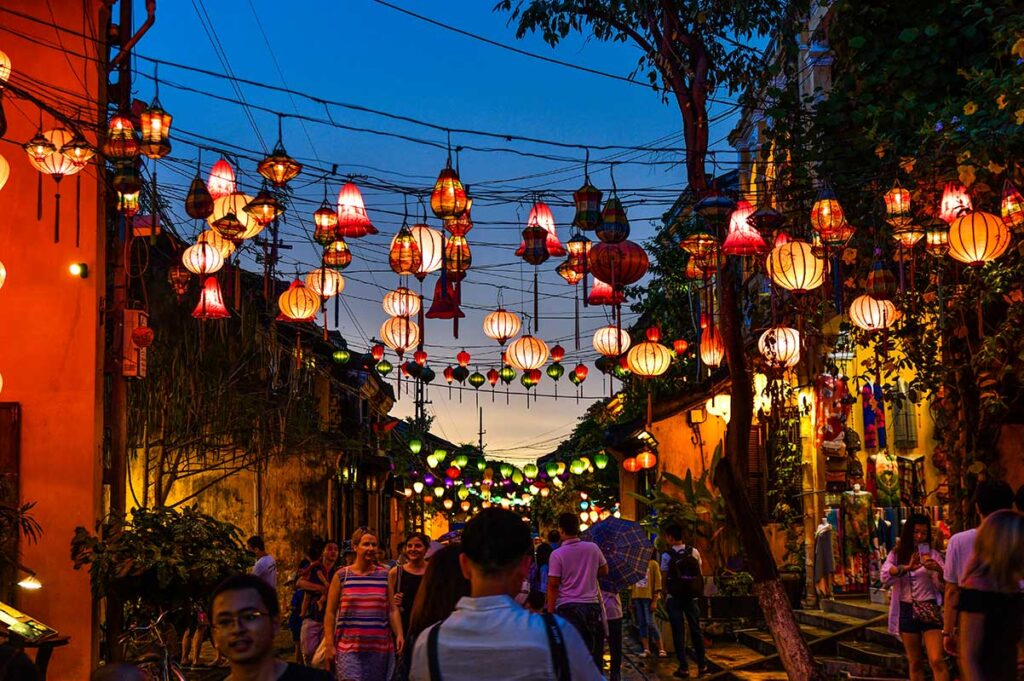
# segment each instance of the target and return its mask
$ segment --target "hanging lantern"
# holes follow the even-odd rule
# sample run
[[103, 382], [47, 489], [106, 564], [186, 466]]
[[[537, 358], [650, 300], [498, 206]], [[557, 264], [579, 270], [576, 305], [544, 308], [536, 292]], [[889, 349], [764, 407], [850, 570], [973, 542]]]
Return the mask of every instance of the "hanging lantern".
[[420, 330], [417, 323], [402, 317], [392, 317], [384, 322], [380, 328], [380, 336], [384, 343], [401, 357], [405, 351], [418, 345], [420, 337]]
[[8, 181], [10, 176], [10, 164], [2, 154], [0, 154], [0, 190], [2, 190]]
[[546, 370], [548, 377], [557, 382], [564, 374], [564, 368], [559, 362], [554, 362], [548, 366]]
[[486, 336], [497, 341], [503, 346], [508, 339], [513, 337], [519, 333], [521, 326], [519, 316], [500, 307], [498, 309], [486, 315], [483, 321], [483, 331]]
[[301, 173], [303, 166], [287, 154], [283, 145], [281, 126], [281, 116], [278, 120], [279, 134], [278, 139], [271, 154], [263, 159], [257, 166], [257, 172], [276, 187], [282, 187]]
[[567, 243], [566, 249], [569, 256], [567, 262], [579, 276], [583, 276], [589, 273], [589, 259], [592, 248], [592, 241], [582, 234], [576, 234]]
[[342, 365], [346, 364], [350, 361], [351, 357], [351, 353], [346, 349], [338, 349], [333, 352], [332, 355], [333, 360], [338, 364]]
[[582, 272], [577, 271], [577, 268], [568, 260], [559, 265], [556, 269], [556, 273], [560, 276], [571, 286], [575, 286], [582, 280], [584, 276]]
[[656, 455], [649, 451], [644, 451], [636, 456], [636, 463], [639, 469], [651, 469], [656, 465], [657, 461]]
[[559, 344], [557, 344], [551, 348], [550, 356], [553, 362], [560, 362], [564, 359], [565, 355], [565, 349]]
[[214, 165], [211, 170], [207, 183], [209, 194], [216, 200], [230, 195], [236, 193], [236, 177], [233, 169], [226, 159], [220, 158]]
[[503, 365], [499, 372], [499, 377], [502, 382], [507, 385], [514, 379], [516, 375], [515, 370], [511, 366], [507, 365]]
[[516, 251], [526, 262], [532, 265], [537, 266], [546, 261], [550, 256], [546, 242], [548, 233], [541, 226], [534, 224], [530, 224], [522, 231], [523, 243], [521, 249]]
[[454, 378], [454, 367], [448, 365], [443, 371], [443, 376], [446, 381], [449, 385], [453, 382]]
[[897, 181], [893, 187], [883, 197], [886, 210], [886, 221], [896, 229], [898, 229], [909, 224], [912, 220], [910, 192], [903, 188]]
[[428, 366], [424, 366], [420, 372], [419, 379], [420, 380], [425, 383], [429, 384], [435, 379], [436, 375], [434, 371]]
[[428, 360], [428, 353], [421, 349], [420, 349], [415, 352], [413, 356], [413, 360], [418, 366], [423, 367], [425, 366]]
[[614, 325], [609, 325], [600, 328], [595, 331], [593, 338], [593, 346], [596, 351], [603, 356], [608, 357], [618, 357], [627, 351], [631, 345], [631, 341], [629, 332]]
[[266, 190], [261, 190], [252, 201], [245, 205], [243, 211], [264, 228], [285, 212], [285, 206], [280, 201]]
[[103, 146], [103, 154], [112, 161], [128, 161], [134, 159], [139, 153], [140, 148], [133, 125], [127, 117], [118, 115], [111, 118], [108, 127], [106, 142]]
[[352, 259], [351, 252], [347, 244], [344, 240], [340, 239], [332, 242], [324, 248], [322, 257], [324, 265], [330, 267], [340, 270], [344, 270], [351, 263]]
[[767, 257], [766, 267], [769, 275], [775, 284], [794, 293], [803, 293], [821, 286], [824, 280], [825, 264], [823, 260], [815, 255], [811, 244], [795, 240], [774, 247]]
[[588, 300], [588, 305], [618, 305], [624, 302], [625, 296], [623, 289], [615, 289], [609, 284], [595, 277], [589, 293]]
[[465, 211], [467, 206], [467, 194], [458, 174], [450, 165], [450, 160], [448, 165], [440, 172], [431, 196], [431, 209], [438, 218], [443, 219], [456, 217]]
[[600, 224], [596, 226], [596, 235], [603, 243], [616, 243], [626, 240], [630, 233], [630, 227], [625, 210], [617, 196], [612, 196], [607, 201], [602, 211]]
[[509, 364], [516, 369], [523, 371], [538, 369], [547, 359], [549, 353], [547, 345], [541, 340], [529, 334], [525, 334], [511, 343], [506, 352], [506, 357]]
[[465, 315], [457, 304], [456, 294], [446, 271], [442, 272], [435, 285], [435, 290], [430, 308], [425, 316], [431, 319], [462, 319]]
[[468, 368], [461, 366], [457, 366], [453, 368], [453, 376], [460, 384], [464, 383], [470, 374]]
[[693, 279], [709, 277], [717, 271], [720, 247], [717, 238], [701, 226], [694, 229], [688, 229], [681, 239], [680, 247], [690, 255], [687, 267], [693, 266]]
[[811, 223], [813, 228], [821, 237], [823, 242], [831, 247], [839, 248], [844, 247], [852, 235], [853, 229], [846, 221], [844, 212], [831, 187], [826, 183], [820, 190], [811, 212]]
[[[1018, 232], [1024, 230], [1024, 198], [1014, 185], [1009, 180], [1005, 180], [1002, 191], [1001, 202], [1001, 216], [1004, 223], [1011, 231]], [[0, 187], [2, 187], [2, 182], [0, 182]]]
[[338, 225], [339, 223], [338, 214], [325, 198], [320, 207], [313, 213], [314, 225], [314, 240], [321, 245], [325, 247], [335, 242], [339, 239], [339, 232]]
[[623, 469], [630, 473], [635, 473], [639, 471], [640, 467], [637, 461], [636, 457], [629, 457], [624, 460], [622, 464]]
[[197, 175], [192, 181], [189, 191], [186, 197], [185, 205], [186, 213], [192, 218], [198, 220], [206, 220], [213, 214], [214, 208], [214, 200], [202, 178]]
[[293, 322], [310, 322], [314, 320], [320, 306], [320, 298], [296, 278], [287, 290], [278, 297], [278, 306], [281, 314], [276, 318], [280, 321]]
[[416, 274], [422, 263], [422, 257], [415, 239], [408, 226], [403, 225], [391, 242], [389, 254], [389, 263], [392, 270], [401, 277]]
[[172, 289], [180, 299], [187, 291], [191, 276], [190, 272], [182, 265], [174, 264], [169, 267], [167, 279]]
[[495, 386], [500, 379], [499, 373], [496, 369], [492, 368], [486, 373], [486, 380], [492, 387]]
[[892, 236], [900, 245], [905, 250], [911, 250], [925, 235], [925, 231], [922, 227], [911, 221], [910, 221], [894, 226]]
[[849, 315], [852, 322], [858, 327], [866, 331], [875, 331], [885, 329], [893, 323], [897, 316], [897, 311], [893, 303], [887, 300], [880, 300], [867, 295], [858, 296], [851, 304]]
[[590, 270], [597, 279], [607, 282], [617, 289], [637, 282], [645, 275], [649, 267], [649, 259], [644, 249], [633, 241], [625, 240], [617, 243], [608, 243], [602, 242], [594, 245], [591, 251], [589, 262]]
[[220, 270], [225, 262], [221, 253], [215, 246], [208, 243], [198, 243], [184, 250], [182, 257], [182, 263], [188, 271], [198, 275], [207, 275], [212, 274]]
[[201, 320], [218, 319], [229, 317], [229, 313], [223, 301], [218, 281], [215, 277], [211, 276], [206, 278], [202, 289], [200, 293], [200, 298], [197, 305], [192, 313], [193, 317]]
[[256, 236], [264, 227], [251, 217], [244, 209], [254, 198], [240, 192], [236, 192], [214, 199], [214, 212], [207, 219], [208, 224], [225, 238], [238, 243], [244, 240]]
[[[85, 166], [95, 155], [95, 150], [88, 142], [80, 132], [75, 131], [72, 136], [71, 140], [65, 143], [60, 149], [61, 153], [70, 159], [73, 164], [81, 168]], [[0, 177], [0, 188], [2, 188], [6, 180]], [[0, 165], [4, 164], [0, 161]]]
[[456, 360], [459, 366], [463, 367], [467, 367], [471, 360], [471, 356], [466, 350], [461, 350], [456, 356]]
[[694, 209], [695, 213], [711, 228], [714, 233], [718, 233], [727, 223], [730, 216], [736, 207], [736, 202], [713, 188], [695, 204]]
[[894, 275], [881, 260], [876, 260], [873, 264], [866, 280], [866, 292], [873, 297], [879, 299], [890, 299], [896, 292], [896, 280]]
[[477, 371], [475, 371], [468, 377], [468, 381], [474, 389], [479, 389], [486, 381], [485, 376]]
[[721, 247], [723, 253], [732, 256], [754, 255], [767, 251], [767, 245], [759, 232], [750, 224], [749, 219], [754, 212], [754, 207], [748, 202], [740, 199], [730, 217], [728, 234]]
[[949, 252], [948, 235], [948, 226], [940, 220], [934, 220], [926, 230], [926, 251], [931, 255], [935, 257], [943, 257]]
[[23, 149], [25, 150], [29, 157], [30, 162], [35, 166], [44, 162], [50, 156], [57, 151], [56, 147], [42, 131], [39, 131], [33, 138], [23, 145]]
[[757, 230], [763, 237], [768, 238], [785, 223], [785, 218], [780, 212], [770, 205], [760, 206], [748, 217], [748, 223]]
[[443, 221], [444, 226], [452, 236], [466, 236], [474, 225], [471, 215], [471, 211], [473, 198], [467, 197], [465, 210], [457, 216], [445, 219]]
[[345, 287], [345, 281], [341, 274], [333, 269], [326, 267], [320, 267], [307, 274], [305, 280], [305, 286], [315, 294], [325, 299], [341, 294]]
[[573, 194], [575, 213], [573, 224], [581, 230], [586, 231], [594, 231], [602, 222], [601, 206], [602, 192], [592, 185], [587, 177], [582, 187]]
[[161, 108], [159, 101], [155, 98], [151, 104], [140, 112], [141, 134], [141, 143], [140, 147], [142, 154], [151, 159], [160, 159], [170, 153], [171, 149], [169, 138], [172, 116]]
[[671, 365], [673, 355], [669, 349], [657, 341], [647, 340], [632, 347], [627, 354], [627, 364], [630, 371], [643, 378], [652, 378], [664, 374]]
[[[550, 257], [561, 257], [567, 254], [558, 237], [554, 218], [549, 206], [543, 202], [538, 201], [531, 208], [527, 222], [528, 226], [539, 226], [545, 230], [547, 234], [544, 244]], [[525, 248], [525, 239], [516, 252], [516, 256], [523, 256]]]
[[795, 329], [783, 326], [773, 326], [766, 330], [760, 337], [758, 343], [759, 351], [768, 364], [775, 367], [786, 368], [795, 366], [800, 358], [800, 333]]
[[588, 367], [584, 364], [580, 362], [573, 370], [573, 372], [577, 377], [580, 383], [586, 380], [589, 373]]
[[339, 192], [337, 204], [338, 226], [338, 236], [344, 238], [357, 238], [378, 233], [368, 216], [362, 195], [358, 187], [353, 182], [347, 182]]
[[964, 185], [957, 181], [951, 181], [945, 185], [941, 200], [939, 217], [949, 224], [972, 210], [972, 201]]
[[396, 317], [411, 317], [418, 314], [421, 308], [421, 302], [418, 294], [405, 287], [400, 287], [392, 291], [389, 291], [384, 297], [382, 303], [383, 309], [389, 316]]
[[117, 192], [125, 194], [140, 192], [142, 188], [142, 181], [138, 170], [135, 164], [131, 162], [125, 162], [116, 164], [112, 185]]
[[1011, 241], [1010, 232], [1002, 220], [992, 214], [980, 211], [975, 211], [966, 214], [954, 220], [950, 226], [948, 234], [949, 254], [955, 259], [969, 265], [977, 266], [998, 258], [1006, 251]]
[[680, 339], [673, 341], [673, 349], [674, 353], [678, 356], [684, 355], [687, 351], [689, 347], [689, 343], [684, 339]]
[[468, 242], [464, 236], [453, 236], [449, 237], [445, 248], [444, 265], [449, 278], [454, 282], [459, 282], [463, 280], [472, 263], [472, 256]]
[[416, 278], [421, 281], [429, 274], [438, 270], [442, 267], [444, 260], [445, 242], [443, 233], [424, 224], [416, 224], [409, 228], [421, 255], [421, 263], [415, 274]]
[[386, 376], [391, 373], [394, 367], [392, 363], [386, 359], [383, 359], [377, 363], [374, 368], [382, 376]]
[[529, 371], [525, 371], [521, 377], [521, 383], [527, 390], [534, 388], [539, 382], [539, 370], [536, 375], [533, 370]]
[[709, 328], [703, 329], [701, 333], [700, 344], [700, 353], [701, 361], [709, 367], [714, 368], [718, 367], [722, 362], [725, 356], [725, 351], [724, 342], [720, 333], [715, 325]]
[[236, 248], [234, 244], [226, 239], [216, 232], [211, 229], [201, 232], [197, 238], [197, 243], [203, 243], [210, 244], [219, 251], [224, 261], [233, 254]]
[[118, 191], [118, 199], [117, 208], [119, 212], [127, 218], [132, 218], [140, 211], [140, 192], [136, 192], [125, 194]]

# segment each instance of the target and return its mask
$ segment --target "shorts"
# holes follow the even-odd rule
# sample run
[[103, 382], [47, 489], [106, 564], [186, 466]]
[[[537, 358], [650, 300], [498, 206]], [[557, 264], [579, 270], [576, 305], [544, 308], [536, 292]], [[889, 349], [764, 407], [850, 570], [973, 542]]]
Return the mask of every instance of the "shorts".
[[927, 623], [914, 619], [913, 614], [913, 604], [908, 602], [899, 602], [899, 632], [902, 634], [921, 634], [928, 631], [941, 630], [942, 626], [941, 623]]

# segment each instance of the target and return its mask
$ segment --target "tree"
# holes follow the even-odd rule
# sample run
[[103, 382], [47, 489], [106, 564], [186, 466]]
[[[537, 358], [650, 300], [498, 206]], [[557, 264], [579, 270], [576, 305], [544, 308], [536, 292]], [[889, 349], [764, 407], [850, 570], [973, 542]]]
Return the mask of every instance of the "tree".
[[[752, 92], [759, 89], [757, 79], [768, 74], [759, 54], [742, 44], [740, 40], [795, 33], [795, 17], [801, 16], [800, 4], [776, 0], [623, 0], [502, 0], [495, 8], [511, 12], [512, 21], [518, 22], [517, 36], [537, 31], [553, 46], [573, 32], [588, 33], [602, 41], [633, 42], [642, 52], [637, 69], [645, 71], [652, 85], [674, 100], [681, 114], [686, 150], [686, 167], [690, 190], [699, 198], [708, 192], [705, 160], [708, 150], [708, 102], [715, 90]], [[725, 263], [718, 278], [721, 327], [732, 386], [732, 415], [726, 437], [725, 457], [715, 472], [715, 481], [727, 500], [730, 519], [737, 527], [750, 562], [756, 594], [776, 644], [782, 664], [791, 678], [814, 680], [822, 678], [796, 623], [763, 531], [749, 519], [755, 517], [736, 462], [744, 462], [753, 415], [753, 394], [744, 351], [745, 336], [740, 313], [740, 274], [734, 263]]]

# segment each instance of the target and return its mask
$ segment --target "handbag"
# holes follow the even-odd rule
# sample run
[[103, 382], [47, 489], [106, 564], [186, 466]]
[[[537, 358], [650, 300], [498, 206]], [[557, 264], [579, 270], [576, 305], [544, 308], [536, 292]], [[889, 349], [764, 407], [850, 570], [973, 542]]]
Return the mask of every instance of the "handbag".
[[912, 600], [912, 617], [914, 621], [920, 624], [931, 626], [942, 626], [942, 613], [936, 601], [932, 600], [920, 601], [922, 600]]

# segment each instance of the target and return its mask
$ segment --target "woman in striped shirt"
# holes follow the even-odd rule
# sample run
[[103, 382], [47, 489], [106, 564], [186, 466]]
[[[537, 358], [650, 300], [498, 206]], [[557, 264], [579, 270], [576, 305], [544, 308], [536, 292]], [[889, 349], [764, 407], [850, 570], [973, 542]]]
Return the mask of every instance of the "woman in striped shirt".
[[357, 557], [351, 565], [335, 573], [330, 586], [324, 624], [324, 637], [335, 653], [335, 673], [337, 681], [386, 681], [392, 677], [395, 667], [396, 653], [400, 653], [404, 644], [400, 613], [393, 605], [394, 595], [388, 583], [388, 570], [376, 563], [378, 542], [375, 531], [361, 527], [352, 536], [352, 545]]

